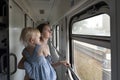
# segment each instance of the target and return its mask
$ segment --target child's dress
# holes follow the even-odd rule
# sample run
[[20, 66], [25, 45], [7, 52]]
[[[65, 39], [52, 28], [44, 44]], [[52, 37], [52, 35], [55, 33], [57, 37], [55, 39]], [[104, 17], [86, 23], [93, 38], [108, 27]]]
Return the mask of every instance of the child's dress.
[[25, 55], [26, 59], [26, 61], [24, 63], [24, 67], [26, 71], [29, 76], [30, 79], [37, 80], [56, 80], [56, 73], [52, 66], [51, 65], [50, 56], [44, 57], [46, 56], [38, 56], [37, 52], [38, 54], [38, 50], [40, 46], [41, 45], [36, 45], [36, 47], [35, 47], [32, 55], [29, 54], [28, 51], [27, 52], [24, 48], [23, 54]]

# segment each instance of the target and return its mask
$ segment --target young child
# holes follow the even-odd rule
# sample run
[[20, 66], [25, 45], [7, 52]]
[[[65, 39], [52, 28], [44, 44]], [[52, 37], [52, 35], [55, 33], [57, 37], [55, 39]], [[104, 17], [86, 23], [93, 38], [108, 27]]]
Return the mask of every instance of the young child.
[[21, 33], [20, 39], [23, 43], [25, 45], [25, 49], [24, 47], [22, 54], [24, 59], [25, 59], [24, 66], [25, 69], [27, 74], [28, 74], [30, 80], [56, 80], [56, 73], [55, 71], [48, 60], [45, 58], [44, 53], [44, 46], [41, 45], [40, 40], [40, 35], [41, 37], [39, 30], [35, 29], [36, 28], [26, 27], [28, 28], [24, 28]]

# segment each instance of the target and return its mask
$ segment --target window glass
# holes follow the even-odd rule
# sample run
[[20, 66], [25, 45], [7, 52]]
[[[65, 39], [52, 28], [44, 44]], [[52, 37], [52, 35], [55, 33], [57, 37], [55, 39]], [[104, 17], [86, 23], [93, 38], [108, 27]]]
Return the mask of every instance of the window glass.
[[54, 30], [53, 32], [54, 34], [53, 33], [54, 41], [54, 45], [56, 48], [56, 28], [54, 26]]
[[26, 27], [33, 27], [33, 23], [32, 25], [33, 21], [32, 20], [28, 15], [27, 18], [27, 22], [25, 23], [27, 23]]
[[90, 35], [105, 36], [110, 36], [110, 16], [106, 14], [103, 14], [99, 15], [85, 19], [74, 23], [72, 27], [72, 34], [77, 34]]
[[72, 40], [73, 47], [72, 45], [74, 57], [73, 60], [74, 58], [74, 70], [77, 75], [78, 75], [81, 80], [111, 80], [111, 50], [106, 48], [95, 45], [90, 44], [74, 40]]
[[59, 26], [57, 26], [57, 49], [59, 52]]

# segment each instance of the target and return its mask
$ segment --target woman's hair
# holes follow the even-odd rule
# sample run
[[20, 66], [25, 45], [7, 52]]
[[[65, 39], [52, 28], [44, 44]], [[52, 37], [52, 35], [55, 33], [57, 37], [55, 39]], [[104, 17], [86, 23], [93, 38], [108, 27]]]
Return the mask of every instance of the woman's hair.
[[37, 26], [37, 30], [38, 28], [41, 33], [42, 33], [45, 26], [50, 26], [48, 22], [44, 23], [41, 23], [41, 24]]
[[20, 40], [25, 46], [28, 45], [29, 41], [29, 39], [35, 36], [34, 34], [40, 33], [38, 29], [30, 27], [26, 27], [24, 28], [23, 28], [20, 36]]

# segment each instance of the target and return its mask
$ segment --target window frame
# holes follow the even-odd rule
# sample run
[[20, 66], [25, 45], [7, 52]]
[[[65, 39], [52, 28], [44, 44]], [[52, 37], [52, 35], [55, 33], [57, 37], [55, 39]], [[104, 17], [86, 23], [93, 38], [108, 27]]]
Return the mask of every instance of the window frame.
[[[82, 41], [83, 42], [99, 46], [103, 47], [108, 48], [110, 49], [111, 45], [110, 46], [111, 42], [111, 36], [102, 36], [88, 35], [73, 34], [72, 33], [72, 26], [75, 22], [79, 21], [92, 17], [102, 14], [106, 14], [110, 16], [110, 20], [111, 18], [108, 5], [107, 4], [103, 2], [98, 2], [100, 3], [97, 3], [86, 9], [81, 12], [74, 15], [70, 18], [69, 25], [70, 29], [69, 27], [69, 41], [70, 39], [69, 44], [69, 50], [70, 54], [69, 58], [70, 58], [71, 67], [74, 68], [74, 54], [73, 50], [74, 51], [72, 47], [74, 44], [72, 44], [72, 40]], [[110, 32], [111, 30], [111, 24], [110, 26]], [[106, 8], [104, 11], [104, 7]], [[101, 10], [96, 10], [99, 9]], [[95, 8], [96, 7], [98, 8]], [[111, 32], [110, 33], [111, 35]]]

